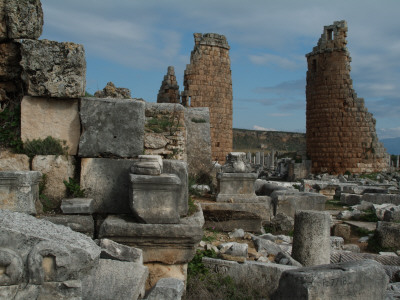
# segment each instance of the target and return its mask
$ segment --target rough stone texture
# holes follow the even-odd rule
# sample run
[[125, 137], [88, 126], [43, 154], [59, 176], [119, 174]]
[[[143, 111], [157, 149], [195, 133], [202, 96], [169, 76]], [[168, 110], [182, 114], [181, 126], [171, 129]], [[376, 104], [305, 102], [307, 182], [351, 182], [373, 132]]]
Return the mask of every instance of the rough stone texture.
[[274, 211], [276, 214], [281, 212], [291, 217], [294, 217], [296, 210], [302, 209], [303, 210], [316, 210], [321, 211], [325, 209], [326, 197], [320, 194], [312, 193], [299, 192], [296, 190], [277, 190], [279, 191], [274, 191], [271, 195], [272, 202], [274, 206]]
[[286, 215], [286, 214], [279, 212], [272, 218], [271, 219], [270, 226], [276, 231], [290, 232], [294, 227], [294, 219], [291, 217]]
[[15, 81], [20, 80], [21, 68], [19, 64], [20, 58], [20, 48], [18, 43], [14, 42], [7, 42], [3, 43], [0, 43], [0, 82]]
[[94, 211], [98, 213], [114, 213], [125, 214], [130, 212], [129, 201], [129, 177], [130, 169], [135, 160], [125, 159], [93, 158], [83, 158], [81, 161], [81, 175], [80, 180], [81, 188], [85, 189], [87, 197], [94, 199]]
[[148, 300], [157, 300], [161, 299], [170, 300], [180, 300], [185, 290], [184, 286], [185, 286], [184, 282], [183, 281], [176, 278], [161, 278], [157, 283], [146, 298]]
[[36, 214], [35, 204], [39, 199], [39, 181], [42, 173], [33, 171], [2, 171], [0, 174], [0, 209], [5, 209], [17, 212], [21, 212], [29, 214]]
[[206, 228], [214, 228], [220, 231], [229, 232], [237, 228], [241, 228], [246, 231], [249, 232], [261, 233], [262, 226], [268, 221], [269, 221], [272, 214], [272, 210], [269, 196], [262, 197], [263, 201], [250, 203], [224, 203], [208, 202], [200, 203], [204, 214]]
[[146, 103], [145, 114], [145, 148], [144, 150], [145, 154], [156, 155], [160, 155], [166, 158], [187, 161], [187, 133], [185, 121], [185, 109], [182, 105], [166, 103]]
[[218, 202], [242, 203], [247, 202], [256, 202], [257, 197], [255, 193], [254, 183], [257, 178], [257, 173], [217, 173], [218, 187], [218, 192], [216, 200]]
[[35, 139], [45, 139], [47, 136], [51, 136], [62, 141], [66, 141], [66, 146], [68, 146], [68, 155], [76, 155], [77, 152], [81, 129], [79, 116], [78, 99], [54, 99], [26, 96], [22, 99], [21, 108], [21, 138], [23, 142]]
[[238, 283], [244, 284], [260, 291], [261, 295], [269, 299], [270, 295], [277, 289], [279, 280], [283, 272], [289, 270], [297, 269], [297, 267], [284, 265], [247, 261], [242, 264], [236, 262], [209, 258], [204, 256], [202, 260], [206, 268], [208, 268], [212, 272], [218, 273], [224, 276], [230, 276], [236, 284], [240, 284]]
[[140, 249], [127, 246], [120, 244], [108, 239], [100, 239], [98, 243], [102, 250], [101, 253], [100, 258], [131, 262], [143, 264], [143, 251]]
[[157, 96], [157, 103], [180, 103], [180, 97], [179, 86], [176, 79], [174, 68], [173, 66], [169, 66], [166, 74], [161, 84], [161, 86]]
[[391, 203], [396, 205], [400, 205], [400, 194], [381, 194], [371, 193], [370, 193], [363, 194], [362, 199], [362, 200], [368, 202], [375, 204], [382, 204]]
[[399, 238], [400, 232], [400, 224], [398, 223], [379, 221], [377, 224], [376, 232], [380, 246], [386, 248], [391, 248], [400, 249], [400, 242]]
[[358, 98], [356, 93], [353, 89], [350, 73], [350, 56], [346, 46], [347, 26], [346, 21], [336, 21], [333, 25], [325, 26], [317, 45], [312, 52], [306, 55], [308, 64], [306, 94], [307, 101], [306, 116], [306, 128], [307, 152], [312, 161], [312, 173], [326, 172], [331, 173], [343, 173], [347, 171], [354, 173], [375, 172], [388, 169], [387, 154], [383, 146], [378, 140], [375, 128], [376, 122], [371, 113], [369, 113], [364, 105], [364, 99]]
[[201, 108], [187, 107], [185, 111], [185, 121], [187, 132], [187, 161], [189, 170], [189, 174], [195, 176], [201, 173], [209, 173], [213, 167], [211, 160], [211, 146], [210, 123], [210, 115], [208, 107]]
[[328, 212], [298, 210], [295, 215], [295, 220], [293, 240], [293, 244], [292, 257], [303, 265], [306, 266], [312, 266], [322, 264], [328, 264], [330, 261], [330, 216]]
[[282, 249], [274, 242], [266, 239], [260, 238], [259, 238], [256, 236], [252, 236], [252, 239], [254, 243], [256, 250], [266, 256], [268, 255], [272, 255], [276, 256], [278, 253], [282, 251]]
[[361, 203], [362, 199], [362, 195], [353, 194], [341, 193], [340, 198], [340, 202], [345, 205], [351, 206], [356, 205]]
[[90, 97], [81, 99], [80, 115], [82, 124], [82, 133], [79, 144], [79, 156], [86, 157], [97, 157], [102, 156], [107, 157], [111, 156], [115, 157], [134, 157], [143, 153], [144, 135], [144, 121], [145, 105], [143, 101], [139, 101], [124, 99], [103, 99]]
[[55, 224], [66, 226], [70, 228], [74, 231], [79, 232], [88, 236], [93, 239], [94, 235], [94, 221], [92, 216], [76, 215], [42, 215], [38, 218], [49, 221]]
[[195, 253], [195, 247], [201, 239], [203, 235], [202, 227], [204, 224], [204, 220], [201, 211], [191, 216], [181, 219], [181, 224], [145, 224], [135, 223], [135, 220], [127, 216], [108, 216], [101, 226], [99, 233], [99, 238], [107, 238], [119, 243], [129, 246], [139, 248], [143, 250], [143, 260], [145, 263], [152, 262], [159, 262], [167, 264], [186, 263], [192, 259]]
[[244, 243], [230, 242], [227, 243], [219, 244], [218, 249], [219, 247], [220, 254], [226, 254], [231, 256], [247, 258], [248, 254], [248, 244]]
[[149, 270], [149, 275], [146, 284], [146, 290], [149, 290], [156, 285], [158, 281], [164, 278], [174, 278], [186, 282], [187, 275], [187, 271], [188, 263], [180, 264], [168, 265], [160, 263], [146, 263], [145, 265]]
[[135, 216], [142, 222], [152, 224], [174, 224], [179, 223], [180, 218], [179, 209], [179, 197], [182, 184], [178, 176], [174, 174], [162, 174], [158, 176], [130, 174], [130, 190], [129, 194], [130, 200], [129, 204]]
[[54, 97], [77, 98], [85, 95], [86, 79], [86, 69], [85, 52], [82, 45], [69, 42], [59, 42], [44, 40], [27, 40], [20, 40], [21, 50], [21, 59], [20, 64], [22, 68], [22, 73], [21, 77], [24, 83], [27, 95], [31, 96], [48, 97]]
[[46, 175], [46, 181], [45, 187], [42, 193], [50, 199], [52, 204], [53, 208], [60, 206], [62, 199], [66, 197], [67, 190], [65, 185], [63, 181], [65, 180], [68, 182], [69, 177], [73, 178], [75, 173], [75, 158], [72, 156], [54, 155], [50, 155], [44, 156], [40, 155], [34, 157], [32, 161], [32, 170], [41, 172], [43, 176]]
[[400, 221], [400, 206], [395, 206], [384, 212], [383, 221], [391, 222], [395, 222], [399, 223]]
[[221, 163], [225, 162], [225, 158], [228, 153], [232, 151], [232, 89], [232, 84], [229, 53], [230, 48], [225, 37], [225, 36], [213, 33], [194, 33], [195, 44], [194, 49], [191, 53], [190, 63], [186, 68], [184, 75], [184, 90], [182, 93], [182, 105], [190, 107], [209, 107], [210, 111], [210, 118], [212, 159]]
[[94, 200], [89, 198], [71, 198], [69, 199], [63, 199], [61, 203], [61, 209], [64, 214], [90, 214], [94, 213]]
[[346, 224], [335, 224], [333, 231], [334, 235], [334, 236], [338, 236], [343, 238], [346, 242], [347, 241], [350, 239], [351, 232], [351, 228], [350, 225]]
[[222, 167], [222, 172], [225, 173], [250, 173], [252, 172], [252, 168], [246, 157], [246, 154], [243, 152], [230, 152], [226, 157], [226, 161], [224, 165]]
[[29, 163], [29, 158], [27, 155], [23, 154], [17, 154], [13, 153], [10, 151], [1, 149], [0, 152], [0, 171], [28, 171], [30, 170]]
[[94, 97], [99, 98], [112, 98], [127, 99], [131, 99], [131, 93], [129, 89], [125, 88], [117, 88], [112, 82], [108, 82], [104, 89], [95, 92]]
[[100, 259], [99, 264], [96, 269], [94, 269], [91, 275], [86, 277], [83, 281], [82, 287], [83, 291], [83, 295], [82, 299], [93, 300], [122, 299], [138, 299], [140, 295], [144, 295], [145, 284], [148, 274], [148, 269], [141, 264], [105, 259]]
[[332, 251], [330, 260], [331, 264], [334, 264], [342, 262], [346, 262], [364, 260], [368, 259], [370, 260], [374, 260], [378, 262], [386, 267], [400, 268], [400, 257], [396, 255], [396, 256], [381, 255], [377, 254], [365, 253], [354, 252], [342, 251]]
[[279, 281], [279, 286], [276, 292], [272, 295], [271, 299], [275, 300], [280, 299], [350, 299], [385, 299], [385, 292], [388, 282], [388, 278], [380, 264], [370, 260], [318, 266], [286, 271], [283, 273]]
[[43, 25], [43, 13], [40, 0], [3, 0], [0, 4], [0, 40], [8, 38], [9, 39], [21, 39], [25, 38], [32, 39], [38, 39], [42, 33]]

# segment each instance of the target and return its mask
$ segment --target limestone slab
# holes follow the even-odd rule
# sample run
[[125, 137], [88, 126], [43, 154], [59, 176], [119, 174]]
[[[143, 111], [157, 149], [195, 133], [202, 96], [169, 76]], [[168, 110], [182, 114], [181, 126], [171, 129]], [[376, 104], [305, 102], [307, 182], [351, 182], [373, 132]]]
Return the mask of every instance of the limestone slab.
[[22, 101], [21, 106], [21, 138], [23, 142], [35, 139], [45, 139], [48, 135], [65, 142], [68, 147], [68, 153], [71, 155], [76, 155], [80, 136], [80, 124], [78, 108], [78, 99], [61, 99], [34, 97], [25, 96]]
[[79, 232], [88, 236], [92, 238], [94, 237], [94, 220], [92, 216], [76, 215], [44, 215], [39, 218], [45, 220], [46, 220], [51, 222], [55, 224], [62, 225], [70, 228], [74, 231]]
[[86, 64], [84, 46], [70, 42], [58, 42], [46, 40], [34, 40], [26, 39], [20, 41], [21, 49], [21, 59], [20, 64], [22, 68], [22, 73], [21, 77], [25, 86], [26, 94], [31, 96], [63, 98], [78, 98], [85, 95], [86, 81]]
[[11, 152], [7, 150], [1, 150], [0, 153], [0, 171], [28, 171], [30, 170], [29, 163], [29, 158], [27, 155], [23, 154], [16, 154]]
[[2, 171], [0, 174], [0, 208], [10, 210], [16, 212], [23, 212], [29, 214], [36, 214], [35, 204], [39, 199], [39, 181], [42, 173], [34, 171]]
[[102, 156], [107, 157], [112, 156], [130, 158], [137, 156], [143, 153], [144, 145], [144, 134], [145, 106], [145, 102], [129, 99], [125, 99], [95, 98], [91, 97], [81, 99], [80, 115], [82, 124], [82, 134], [79, 145], [79, 156], [86, 157], [97, 157]]
[[233, 203], [252, 202], [256, 202], [256, 197], [254, 185], [257, 175], [256, 173], [218, 173], [217, 176], [218, 183], [218, 187], [217, 202], [229, 202]]

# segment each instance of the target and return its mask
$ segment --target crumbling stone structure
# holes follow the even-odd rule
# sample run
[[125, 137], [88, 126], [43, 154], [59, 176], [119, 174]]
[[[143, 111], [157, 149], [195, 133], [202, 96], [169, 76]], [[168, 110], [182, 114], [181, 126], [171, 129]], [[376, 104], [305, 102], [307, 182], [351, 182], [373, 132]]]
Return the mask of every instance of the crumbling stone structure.
[[213, 33], [194, 33], [195, 44], [194, 49], [191, 53], [191, 62], [187, 67], [184, 74], [184, 90], [182, 94], [182, 103], [184, 106], [197, 107], [209, 107], [210, 111], [211, 142], [212, 144], [212, 159], [223, 163], [227, 154], [232, 151], [232, 142], [233, 138], [232, 127], [232, 85], [229, 52], [230, 48], [225, 37], [225, 36]]
[[346, 46], [347, 26], [346, 21], [338, 21], [331, 25], [325, 27], [317, 46], [311, 52], [306, 55], [308, 64], [306, 93], [307, 105], [306, 111], [307, 147], [307, 152], [312, 161], [312, 173], [328, 172], [336, 174], [348, 171], [352, 173], [365, 173], [385, 170], [387, 166], [387, 155], [383, 146], [378, 140], [375, 128], [376, 121], [364, 105], [364, 98], [358, 98], [356, 93], [353, 89], [350, 73], [350, 66], [351, 58]]
[[173, 66], [169, 66], [168, 69], [167, 74], [165, 75], [160, 88], [157, 98], [157, 103], [180, 103], [180, 97], [179, 86], [176, 79], [174, 68]]

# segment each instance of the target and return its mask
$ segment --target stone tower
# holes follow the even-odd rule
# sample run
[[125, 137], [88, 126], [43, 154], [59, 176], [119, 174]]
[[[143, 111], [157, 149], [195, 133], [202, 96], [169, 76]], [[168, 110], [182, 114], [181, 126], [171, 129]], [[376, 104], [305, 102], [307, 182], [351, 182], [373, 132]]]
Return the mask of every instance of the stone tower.
[[157, 103], [180, 103], [179, 86], [177, 82], [173, 66], [169, 66], [167, 72], [167, 74], [165, 75], [160, 88], [157, 98]]
[[347, 26], [346, 21], [336, 21], [333, 25], [325, 26], [317, 45], [312, 52], [306, 55], [308, 64], [306, 94], [307, 105], [306, 110], [306, 132], [307, 152], [312, 161], [312, 173], [328, 172], [334, 174], [341, 174], [347, 171], [354, 173], [366, 173], [384, 170], [388, 165], [388, 156], [383, 146], [378, 140], [375, 128], [375, 120], [365, 107], [363, 98], [358, 98], [353, 88], [350, 73], [350, 66], [351, 58], [346, 46]]
[[187, 67], [184, 74], [184, 91], [182, 94], [182, 103], [184, 106], [197, 107], [209, 107], [210, 113], [210, 122], [212, 159], [224, 163], [226, 155], [232, 151], [233, 144], [232, 121], [232, 84], [229, 53], [230, 48], [225, 37], [225, 36], [213, 33], [200, 34], [195, 32], [194, 36], [195, 44], [194, 49], [191, 53], [190, 63]]

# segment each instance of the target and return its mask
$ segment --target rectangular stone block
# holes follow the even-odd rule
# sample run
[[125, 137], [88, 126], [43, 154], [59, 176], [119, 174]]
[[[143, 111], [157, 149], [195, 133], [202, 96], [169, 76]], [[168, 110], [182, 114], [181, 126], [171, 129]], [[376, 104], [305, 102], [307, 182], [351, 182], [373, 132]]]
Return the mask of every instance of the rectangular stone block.
[[36, 214], [35, 204], [39, 199], [39, 181], [42, 173], [33, 171], [2, 171], [0, 174], [0, 209], [10, 210], [16, 212], [21, 212], [29, 214]]
[[145, 103], [141, 101], [129, 99], [82, 98], [81, 103], [80, 114], [83, 130], [79, 145], [79, 156], [86, 157], [97, 157], [101, 156], [108, 157], [112, 156], [128, 158], [143, 154], [144, 144]]
[[23, 142], [35, 139], [45, 139], [48, 135], [65, 142], [68, 147], [68, 154], [72, 155], [76, 155], [80, 136], [80, 125], [78, 103], [78, 99], [61, 99], [34, 97], [25, 96], [22, 101], [21, 106], [21, 138]]
[[399, 238], [400, 234], [400, 224], [398, 223], [380, 221], [377, 223], [376, 232], [381, 247], [387, 248], [391, 248], [396, 250], [400, 249], [400, 242]]
[[375, 204], [380, 204], [391, 203], [396, 205], [400, 205], [400, 194], [381, 194], [371, 193], [370, 193], [363, 194], [362, 199], [364, 201], [366, 201]]
[[76, 215], [44, 215], [39, 217], [40, 218], [51, 222], [55, 224], [62, 225], [70, 228], [74, 231], [79, 232], [88, 236], [91, 238], [94, 238], [94, 220], [92, 216]]
[[94, 204], [94, 200], [89, 198], [73, 198], [71, 199], [63, 199], [61, 203], [61, 210], [62, 210], [64, 214], [90, 214], [94, 213], [94, 209], [93, 208]]
[[48, 40], [27, 40], [20, 40], [21, 50], [21, 55], [22, 79], [25, 85], [26, 90], [26, 94], [30, 96], [75, 98], [81, 97], [85, 95], [86, 78], [86, 67], [85, 54], [83, 46], [75, 43], [67, 42], [62, 43]]
[[23, 154], [16, 154], [11, 152], [7, 150], [1, 150], [0, 153], [0, 171], [29, 171], [30, 169], [29, 162], [29, 158], [27, 155]]
[[217, 202], [232, 202], [236, 203], [247, 202], [256, 202], [256, 197], [254, 185], [257, 175], [256, 173], [217, 173], [218, 187]]

